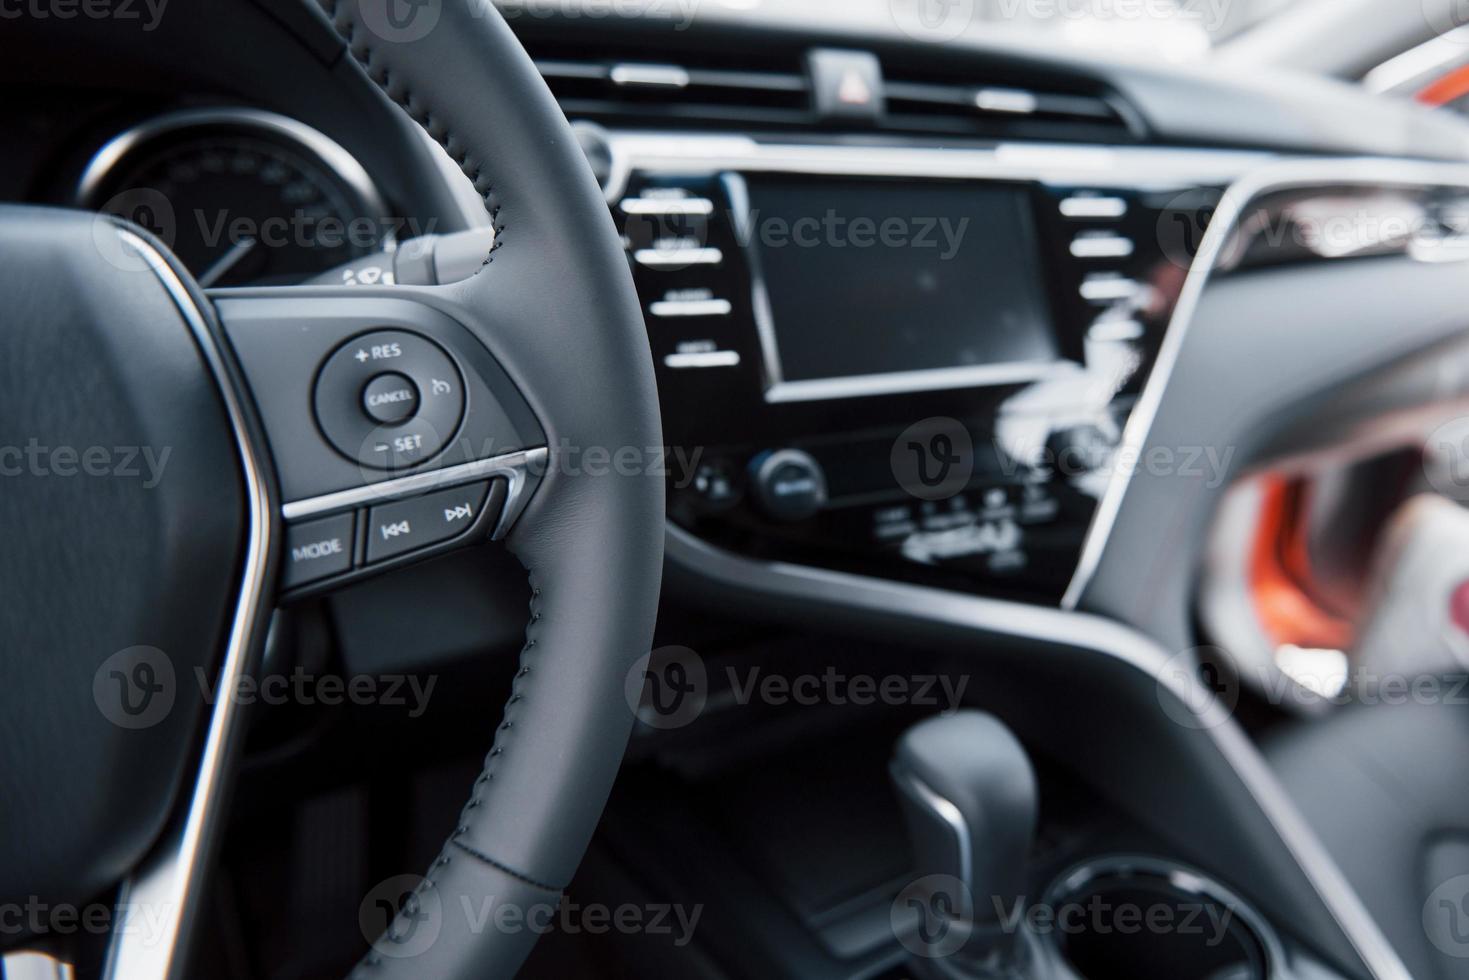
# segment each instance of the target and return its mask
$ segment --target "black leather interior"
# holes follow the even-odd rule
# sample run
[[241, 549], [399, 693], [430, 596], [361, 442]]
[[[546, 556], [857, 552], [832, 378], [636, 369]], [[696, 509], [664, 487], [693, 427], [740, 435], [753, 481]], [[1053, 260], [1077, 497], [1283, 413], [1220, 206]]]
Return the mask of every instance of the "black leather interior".
[[486, 899], [525, 907], [554, 901], [572, 875], [596, 826], [634, 719], [622, 692], [628, 672], [649, 647], [661, 575], [664, 485], [659, 475], [593, 475], [575, 459], [589, 448], [645, 450], [662, 442], [648, 341], [621, 246], [602, 197], [568, 125], [528, 57], [493, 7], [443, 3], [435, 26], [416, 41], [387, 41], [372, 32], [357, 5], [328, 3], [327, 13], [352, 54], [339, 70], [364, 73], [443, 145], [483, 194], [499, 236], [482, 272], [451, 288], [421, 294], [474, 329], [521, 389], [548, 434], [554, 460], [507, 543], [529, 571], [533, 592], [526, 641], [514, 689], [471, 797], [416, 900], [419, 916], [441, 910], [439, 937], [423, 955], [395, 960], [390, 939], [379, 943], [357, 971], [363, 975], [461, 977], [511, 974], [537, 938], [533, 930], [476, 929], [463, 910]]
[[[1464, 976], [1461, 916], [1444, 919], [1439, 898], [1460, 907], [1469, 884], [1469, 777], [1469, 717], [1455, 695], [1446, 703], [1404, 702], [1349, 706], [1311, 724], [1294, 726], [1263, 745], [1280, 779], [1415, 978], [1446, 980]], [[1433, 921], [1457, 932], [1432, 938], [1424, 926]], [[1443, 680], [1444, 691], [1458, 690], [1463, 678]], [[1438, 949], [1432, 939], [1451, 941]]]

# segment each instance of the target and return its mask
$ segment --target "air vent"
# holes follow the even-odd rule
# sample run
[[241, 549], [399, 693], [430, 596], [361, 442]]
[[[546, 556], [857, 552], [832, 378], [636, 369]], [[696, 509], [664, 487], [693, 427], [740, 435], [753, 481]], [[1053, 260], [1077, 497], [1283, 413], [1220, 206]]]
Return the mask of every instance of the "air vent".
[[647, 124], [732, 123], [747, 125], [805, 125], [813, 121], [808, 80], [798, 59], [725, 61], [701, 56], [697, 63], [656, 62], [577, 51], [548, 51], [531, 44], [531, 53], [540, 71], [568, 116]]
[[900, 131], [956, 135], [1075, 139], [1092, 141], [1137, 139], [1142, 135], [1119, 99], [1104, 94], [1064, 91], [1046, 87], [951, 79], [913, 78], [888, 68], [886, 82], [886, 128]]
[[1090, 142], [1128, 142], [1144, 136], [1124, 103], [1088, 79], [1065, 77], [1040, 83], [1028, 75], [1010, 79], [964, 61], [949, 67], [882, 61], [884, 112], [870, 119], [820, 115], [805, 49], [743, 46], [725, 51], [669, 45], [594, 43], [522, 36], [522, 40], [567, 116], [618, 126], [886, 132], [939, 138], [1072, 140]]

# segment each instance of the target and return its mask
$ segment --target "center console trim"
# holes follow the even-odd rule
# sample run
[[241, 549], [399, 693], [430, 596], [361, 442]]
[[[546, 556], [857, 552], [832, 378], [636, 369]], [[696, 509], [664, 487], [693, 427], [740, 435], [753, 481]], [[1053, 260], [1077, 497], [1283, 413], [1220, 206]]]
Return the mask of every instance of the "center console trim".
[[[1244, 175], [1228, 187], [1203, 238], [1171, 316], [1151, 372], [1125, 426], [1118, 450], [1119, 458], [1142, 458], [1155, 420], [1206, 287], [1215, 274], [1247, 209], [1264, 195], [1301, 188], [1354, 186], [1406, 188], [1456, 187], [1469, 190], [1469, 169], [1462, 165], [1381, 158], [1354, 158], [1334, 160], [1294, 159], [1275, 162]], [[1076, 570], [1061, 601], [1062, 609], [1077, 610], [1098, 568], [1126, 496], [1133, 472], [1130, 467], [1115, 468], [1093, 517]], [[1454, 259], [1463, 260], [1466, 254], [1454, 252]]]
[[[814, 607], [860, 610], [890, 618], [898, 625], [917, 620], [975, 634], [978, 640], [995, 634], [1090, 651], [1134, 668], [1200, 715], [1198, 730], [1209, 739], [1264, 816], [1346, 940], [1376, 980], [1411, 980], [1411, 975], [1352, 886], [1243, 730], [1229, 717], [1220, 717], [1212, 696], [1194, 676], [1178, 670], [1174, 659], [1149, 636], [1107, 617], [1002, 600], [789, 563], [749, 559], [713, 546], [671, 523], [666, 527], [666, 561], [694, 578], [739, 592], [777, 598], [809, 612]], [[976, 642], [969, 648], [981, 657], [987, 643]]]
[[[1022, 350], [1014, 361], [853, 375], [796, 380], [785, 379], [773, 310], [753, 223], [751, 186], [761, 175], [889, 179], [896, 187], [928, 181], [1027, 188], [1037, 219], [1050, 230], [1037, 260], [1047, 273], [1043, 278], [1080, 278], [1079, 295], [1092, 308], [1140, 294], [1140, 271], [1084, 259], [1065, 265], [1066, 236], [1075, 235], [1070, 245], [1121, 242], [1129, 254], [1155, 233], [1131, 213], [1136, 209], [1165, 211], [1169, 197], [1194, 194], [1199, 188], [1224, 189], [1247, 171], [1279, 158], [1269, 153], [1226, 149], [1088, 146], [1006, 143], [953, 147], [801, 142], [760, 141], [750, 136], [603, 131], [612, 169], [605, 195], [613, 209], [625, 214], [697, 212], [707, 218], [717, 208], [727, 208], [730, 234], [716, 242], [725, 253], [738, 246], [743, 263], [725, 287], [743, 307], [740, 339], [746, 349], [670, 353], [662, 361], [669, 368], [732, 366], [744, 359], [751, 407], [783, 410], [791, 403], [839, 402], [947, 391], [968, 393], [997, 388], [1045, 385], [1054, 379], [1079, 377], [1094, 351], [1143, 341], [1144, 328], [1133, 320], [1117, 320], [1081, 331], [1087, 310], [1047, 297], [1052, 326], [1061, 347], [1029, 361]], [[1067, 530], [1072, 536], [1045, 587], [1045, 601], [1055, 604], [1073, 581], [1082, 546], [1093, 524], [1093, 504], [1084, 515], [1079, 507]], [[676, 264], [694, 249], [684, 242], [710, 243], [683, 230], [667, 236], [669, 263]], [[658, 331], [653, 303], [672, 295], [648, 279], [650, 334], [670, 338], [676, 331]], [[1111, 229], [1102, 214], [1131, 216], [1127, 237]], [[1107, 473], [1079, 493], [1091, 499], [1110, 483]], [[628, 233], [628, 246], [635, 256], [655, 249]], [[648, 188], [676, 190], [692, 182], [698, 190], [648, 195]], [[1083, 202], [1081, 218], [1064, 219], [1065, 208], [1076, 209]]]

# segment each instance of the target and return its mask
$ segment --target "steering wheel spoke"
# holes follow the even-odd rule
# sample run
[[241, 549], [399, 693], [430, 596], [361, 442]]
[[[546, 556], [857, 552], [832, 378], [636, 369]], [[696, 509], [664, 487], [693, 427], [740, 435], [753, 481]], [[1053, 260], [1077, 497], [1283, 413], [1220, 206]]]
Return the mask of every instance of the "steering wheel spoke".
[[513, 381], [471, 327], [472, 315], [435, 290], [304, 287], [217, 291], [211, 295], [225, 331], [237, 353], [269, 440], [281, 489], [285, 541], [279, 586], [283, 599], [301, 598], [459, 547], [507, 536], [540, 484], [548, 456], [545, 431]]

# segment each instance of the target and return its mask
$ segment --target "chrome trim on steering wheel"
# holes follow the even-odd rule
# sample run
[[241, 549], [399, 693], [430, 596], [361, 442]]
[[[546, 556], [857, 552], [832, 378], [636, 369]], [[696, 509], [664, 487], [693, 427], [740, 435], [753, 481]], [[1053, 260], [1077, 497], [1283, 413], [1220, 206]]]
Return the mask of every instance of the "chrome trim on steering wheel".
[[548, 448], [540, 447], [511, 453], [310, 498], [284, 503], [281, 514], [288, 522], [402, 496], [492, 477], [505, 478], [508, 483], [506, 501], [491, 540], [502, 539], [528, 502], [529, 473], [543, 473], [549, 456]]
[[[124, 922], [112, 937], [103, 973], [106, 980], [167, 980], [183, 976], [189, 931], [197, 909], [212, 847], [224, 823], [223, 803], [230, 769], [229, 761], [241, 742], [240, 706], [235, 698], [219, 697], [211, 707], [197, 773], [184, 819], [174, 824], [141, 867], [123, 887], [118, 908], [145, 911], [148, 929]], [[146, 263], [182, 313], [216, 382], [237, 443], [248, 508], [245, 556], [239, 592], [217, 681], [220, 690], [235, 690], [261, 647], [271, 605], [272, 524], [275, 507], [266, 456], [256, 447], [245, 405], [206, 318], [168, 262], [149, 241], [120, 226], [118, 236]]]

